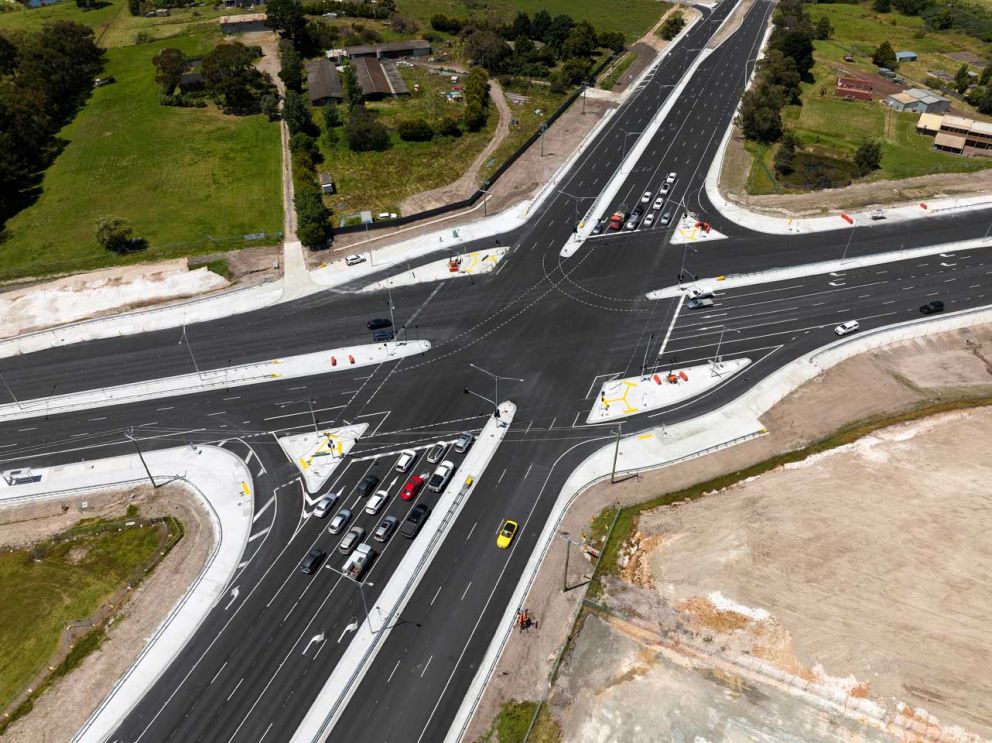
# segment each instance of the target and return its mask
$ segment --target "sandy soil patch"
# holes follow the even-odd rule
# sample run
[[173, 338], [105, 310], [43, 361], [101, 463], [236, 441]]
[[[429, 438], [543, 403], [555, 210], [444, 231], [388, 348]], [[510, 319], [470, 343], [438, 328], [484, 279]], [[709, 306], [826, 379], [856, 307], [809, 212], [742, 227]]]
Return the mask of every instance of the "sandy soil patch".
[[186, 258], [162, 263], [110, 268], [0, 293], [0, 337], [9, 337], [35, 330], [216, 290], [228, 286], [228, 280], [203, 268], [188, 271]]
[[[901, 343], [849, 359], [792, 392], [761, 419], [770, 434], [723, 451], [614, 485], [603, 484], [589, 490], [568, 513], [561, 529], [579, 535], [602, 509], [615, 502], [627, 505], [747, 467], [782, 452], [792, 450], [816, 441], [852, 422], [895, 413], [944, 398], [992, 394], [992, 377], [983, 359], [992, 359], [992, 325], [938, 335], [926, 340]], [[501, 704], [511, 698], [539, 699], [546, 691], [549, 671], [571, 625], [582, 590], [561, 591], [566, 545], [556, 543], [545, 558], [526, 603], [540, 623], [539, 629], [526, 634], [512, 633], [469, 731], [471, 740], [486, 729]], [[578, 558], [573, 547], [570, 563], [569, 584], [579, 583], [590, 571], [590, 561]], [[953, 375], [927, 373], [937, 366], [953, 371]], [[652, 596], [660, 598], [657, 589], [636, 589]]]
[[[58, 682], [36, 702], [31, 713], [11, 725], [4, 734], [4, 740], [13, 743], [59, 743], [70, 739], [137, 656], [162, 619], [181, 597], [203, 566], [212, 548], [214, 537], [209, 517], [182, 484], [173, 484], [153, 490], [149, 487], [141, 487], [8, 508], [0, 508], [0, 544], [11, 546], [27, 545], [69, 528], [83, 518], [120, 518], [133, 503], [143, 516], [173, 515], [182, 522], [186, 533], [154, 571], [119, 608], [108, 629], [108, 637], [100, 649], [86, 658], [74, 672]], [[89, 505], [84, 511], [80, 506], [83, 500]]]

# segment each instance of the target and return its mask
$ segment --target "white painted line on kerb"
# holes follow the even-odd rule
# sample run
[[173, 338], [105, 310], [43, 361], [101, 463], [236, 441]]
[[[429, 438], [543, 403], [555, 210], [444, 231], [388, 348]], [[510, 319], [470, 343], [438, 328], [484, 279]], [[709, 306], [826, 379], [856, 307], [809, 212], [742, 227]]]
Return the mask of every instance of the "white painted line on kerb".
[[683, 292], [680, 296], [671, 322], [662, 343], [658, 353], [658, 358], [662, 357], [669, 340], [677, 321], [678, 316], [686, 296]]

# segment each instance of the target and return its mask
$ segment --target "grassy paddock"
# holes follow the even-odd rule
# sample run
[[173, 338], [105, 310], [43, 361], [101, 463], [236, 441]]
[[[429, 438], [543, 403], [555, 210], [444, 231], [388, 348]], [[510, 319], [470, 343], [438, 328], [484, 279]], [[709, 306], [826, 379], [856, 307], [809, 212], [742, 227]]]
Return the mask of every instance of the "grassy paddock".
[[[69, 144], [45, 174], [39, 200], [7, 222], [11, 238], [0, 246], [0, 279], [88, 269], [218, 251], [218, 245], [208, 242], [207, 236], [226, 240], [219, 249], [244, 247], [243, 234], [260, 232], [275, 233], [282, 227], [279, 126], [260, 115], [244, 117], [228, 116], [211, 107], [206, 109], [161, 107], [151, 59], [163, 46], [177, 46], [190, 56], [202, 54], [212, 46], [213, 36], [203, 35], [108, 50], [105, 72], [115, 76], [118, 83], [95, 89], [87, 105], [60, 134]], [[129, 220], [138, 235], [149, 241], [149, 249], [122, 257], [104, 250], [94, 240], [95, 223], [100, 215], [115, 215]]]
[[[531, 135], [538, 131], [542, 122], [547, 121], [550, 116], [562, 103], [569, 94], [559, 95], [552, 93], [548, 85], [517, 83], [508, 88], [507, 92], [517, 93], [528, 96], [530, 100], [519, 105], [509, 102], [512, 118], [517, 120], [517, 125], [511, 127], [507, 137], [495, 150], [491, 158], [483, 167], [483, 177], [487, 178], [501, 166], [513, 152], [523, 145]], [[580, 100], [573, 105], [582, 105]], [[539, 142], [533, 146], [540, 147]]]
[[[537, 706], [536, 702], [511, 700], [502, 705], [490, 729], [479, 739], [478, 743], [523, 743]], [[544, 705], [527, 740], [533, 743], [557, 743], [562, 737], [560, 728]]]
[[[157, 525], [122, 529], [79, 531], [77, 538], [45, 543], [32, 548], [0, 553], [0, 708], [5, 708], [53, 655], [66, 622], [91, 617], [108, 598], [131, 578], [137, 569], [149, 563], [162, 546], [163, 536]], [[98, 645], [102, 633], [91, 633], [76, 644], [70, 654], [56, 671], [63, 675], [80, 662], [84, 656]]]

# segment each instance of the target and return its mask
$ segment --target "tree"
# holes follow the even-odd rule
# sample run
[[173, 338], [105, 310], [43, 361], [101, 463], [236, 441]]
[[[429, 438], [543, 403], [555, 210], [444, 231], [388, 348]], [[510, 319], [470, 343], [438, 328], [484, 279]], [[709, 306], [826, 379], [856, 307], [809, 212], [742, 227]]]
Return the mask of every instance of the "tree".
[[302, 94], [292, 90], [288, 90], [284, 98], [282, 114], [291, 135], [302, 132], [309, 133], [314, 129], [313, 122], [308, 106]]
[[360, 108], [364, 107], [364, 94], [358, 81], [356, 72], [352, 66], [348, 65], [344, 69], [341, 75], [341, 80], [344, 93], [344, 100], [350, 109]]
[[545, 43], [555, 49], [561, 49], [570, 32], [575, 25], [574, 21], [570, 16], [563, 14], [559, 14], [552, 19], [551, 25], [544, 39]]
[[296, 91], [302, 90], [304, 76], [302, 58], [290, 40], [282, 39], [279, 43], [280, 69], [279, 76], [286, 88]]
[[181, 50], [169, 47], [163, 49], [151, 60], [156, 69], [155, 81], [160, 85], [164, 95], [171, 95], [179, 83], [181, 76], [186, 68], [187, 62]]
[[969, 69], [967, 64], [962, 64], [955, 74], [955, 86], [958, 93], [963, 95], [967, 90], [971, 82], [971, 77], [969, 74]]
[[17, 46], [5, 36], [0, 33], [0, 75], [5, 75], [14, 72], [17, 66]]
[[504, 40], [492, 31], [476, 29], [465, 38], [463, 44], [463, 50], [466, 56], [476, 65], [480, 65], [493, 73], [498, 72], [502, 63], [510, 55], [510, 49]]
[[780, 103], [771, 87], [766, 85], [755, 85], [745, 93], [742, 99], [739, 117], [739, 123], [746, 138], [751, 140], [768, 143], [775, 141], [781, 136], [782, 124], [780, 113]]
[[591, 61], [587, 59], [571, 58], [565, 61], [561, 68], [561, 78], [566, 85], [570, 87], [578, 84], [588, 79], [591, 69]]
[[[772, 48], [777, 48], [784, 54], [794, 60], [798, 71], [803, 79], [809, 79], [814, 63], [813, 54], [812, 30], [804, 29], [786, 32], [779, 36], [776, 43], [771, 44]], [[772, 32], [774, 38], [776, 32]]]
[[122, 253], [126, 251], [131, 242], [133, 231], [127, 220], [110, 216], [100, 218], [97, 223], [95, 235], [97, 241], [103, 248], [118, 253]]
[[974, 104], [979, 112], [986, 115], [992, 114], [992, 87], [984, 87], [979, 89], [980, 91], [978, 95], [974, 97]]
[[828, 17], [824, 16], [819, 19], [816, 25], [814, 34], [814, 38], [818, 40], [827, 40], [833, 35], [834, 29]]
[[865, 139], [859, 146], [854, 156], [854, 162], [862, 176], [880, 167], [882, 155], [881, 145], [877, 140]]
[[680, 10], [674, 10], [668, 17], [659, 29], [658, 33], [664, 40], [673, 40], [681, 31], [685, 25], [685, 20], [684, 16]]
[[309, 182], [304, 186], [297, 189], [294, 195], [294, 206], [297, 216], [297, 236], [301, 243], [310, 248], [321, 248], [326, 244], [328, 231], [328, 211], [323, 202], [319, 188], [313, 182]]
[[327, 103], [322, 109], [323, 120], [325, 129], [330, 130], [336, 127], [341, 126], [342, 122], [340, 111], [337, 105], [333, 103]]
[[787, 175], [793, 172], [796, 150], [796, 140], [794, 136], [791, 132], [786, 132], [782, 137], [778, 148], [774, 157], [774, 167], [776, 172], [780, 175]]
[[599, 33], [598, 42], [598, 46], [604, 48], [608, 49], [615, 53], [620, 53], [625, 47], [625, 41], [624, 36], [621, 32], [615, 31], [608, 31]]
[[879, 13], [887, 13], [891, 12], [892, 8], [891, 0], [873, 0], [872, 6], [875, 11]]
[[992, 82], [992, 62], [989, 62], [982, 70], [978, 79], [978, 84], [981, 86], [989, 86]]
[[588, 21], [582, 21], [571, 28], [562, 46], [562, 55], [567, 58], [586, 58], [592, 56], [598, 45], [598, 38], [594, 28]]
[[316, 141], [311, 135], [304, 132], [297, 132], [290, 137], [289, 145], [290, 149], [293, 154], [307, 154], [312, 162], [319, 162], [322, 158]]
[[354, 151], [380, 151], [389, 148], [389, 135], [384, 125], [376, 119], [374, 115], [362, 106], [351, 110], [344, 128], [345, 139], [350, 149]]
[[270, 0], [266, 5], [266, 25], [276, 31], [283, 37], [298, 43], [304, 39], [306, 31], [306, 20], [302, 4], [296, 0]]
[[253, 98], [252, 87], [260, 81], [260, 74], [253, 64], [254, 56], [252, 51], [238, 41], [219, 44], [203, 58], [201, 70], [207, 87], [222, 99], [226, 105], [236, 110], [247, 108]]
[[429, 141], [433, 138], [434, 132], [429, 122], [425, 119], [421, 117], [413, 117], [415, 118], [401, 119], [397, 124], [397, 132], [401, 139], [405, 141]]
[[509, 27], [508, 38], [513, 39], [530, 38], [532, 33], [532, 27], [530, 18], [526, 11], [521, 10], [517, 12]]
[[785, 56], [779, 49], [768, 49], [759, 69], [759, 79], [769, 86], [773, 86], [781, 90], [782, 105], [800, 102], [801, 86], [801, 78], [793, 58]]
[[460, 137], [462, 133], [457, 120], [449, 116], [445, 116], [437, 125], [437, 132], [439, 135], [446, 136]]
[[872, 55], [872, 62], [879, 67], [884, 67], [894, 71], [897, 68], [898, 62], [894, 51], [889, 41], [887, 39], [875, 49]]
[[481, 130], [487, 120], [486, 110], [478, 101], [467, 101], [463, 115], [465, 125], [468, 130], [473, 132]]
[[542, 8], [535, 13], [531, 22], [531, 38], [545, 42], [550, 32], [552, 24], [552, 18], [550, 14], [547, 10]]
[[275, 121], [278, 117], [278, 107], [279, 101], [278, 96], [271, 94], [267, 94], [262, 96], [259, 103], [260, 111], [271, 121]]

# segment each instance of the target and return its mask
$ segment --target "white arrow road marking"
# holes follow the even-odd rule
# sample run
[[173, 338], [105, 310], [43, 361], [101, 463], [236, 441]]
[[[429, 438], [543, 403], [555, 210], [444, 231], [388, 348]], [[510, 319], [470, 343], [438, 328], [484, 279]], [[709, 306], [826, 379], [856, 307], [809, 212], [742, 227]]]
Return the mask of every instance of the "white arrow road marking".
[[359, 625], [357, 621], [353, 621], [344, 628], [337, 642], [339, 645], [343, 638], [348, 632], [352, 632], [358, 629]]
[[229, 609], [232, 604], [236, 601], [240, 593], [240, 587], [236, 586], [231, 589], [231, 598], [227, 605], [225, 606], [225, 610]]
[[325, 641], [325, 636], [323, 632], [321, 632], [311, 638], [304, 649], [303, 648], [302, 654], [305, 654], [314, 643], [321, 643]]

